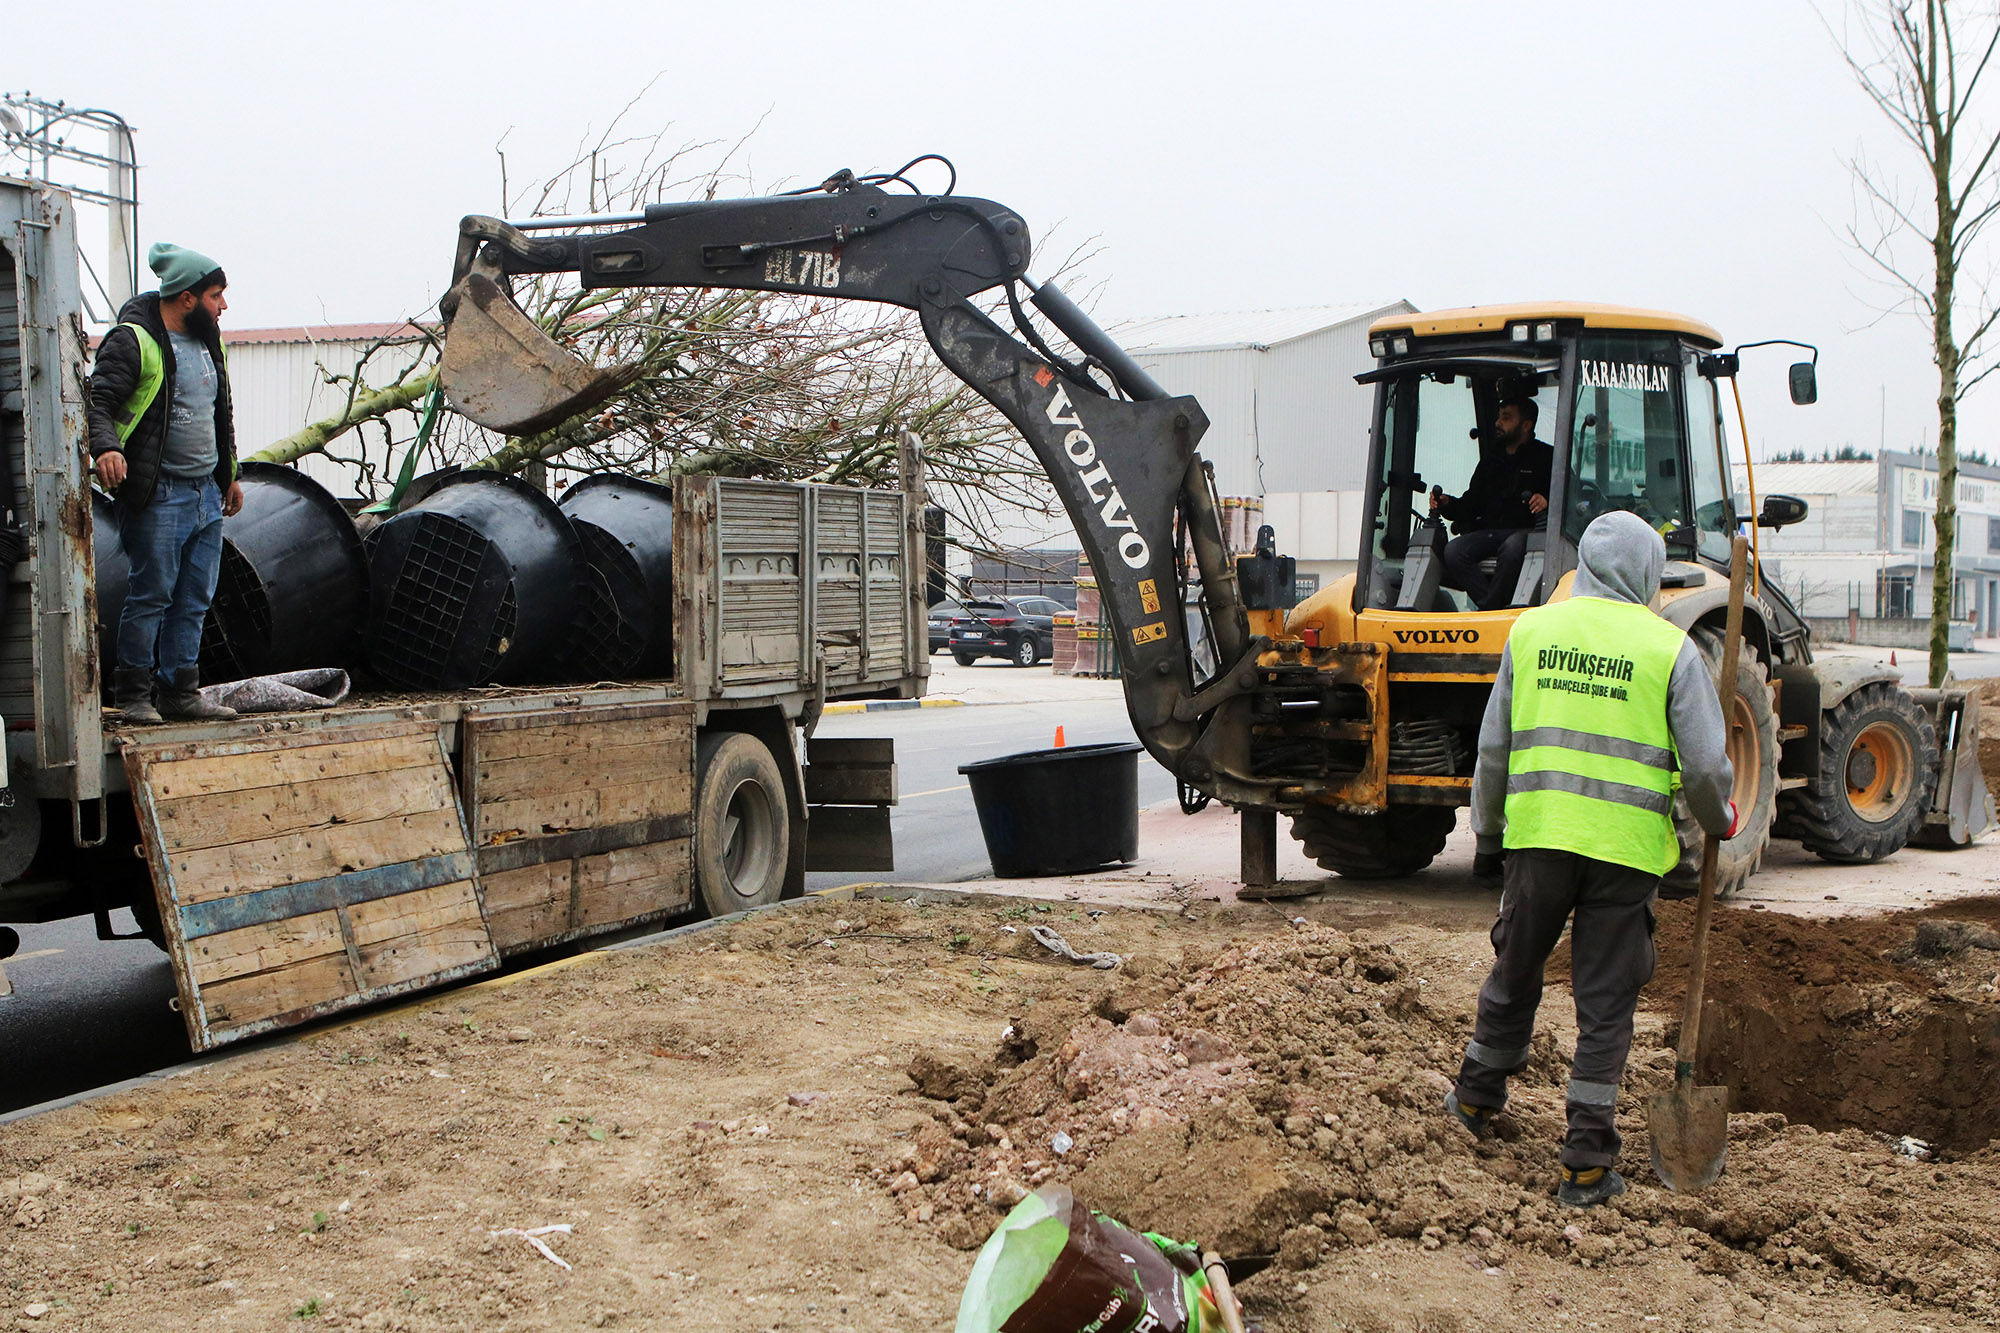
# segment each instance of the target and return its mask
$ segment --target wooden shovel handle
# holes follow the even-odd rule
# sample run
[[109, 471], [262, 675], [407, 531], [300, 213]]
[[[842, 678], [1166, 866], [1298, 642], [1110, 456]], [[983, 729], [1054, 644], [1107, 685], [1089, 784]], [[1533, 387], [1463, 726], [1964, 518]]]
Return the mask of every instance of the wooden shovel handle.
[[[1708, 932], [1714, 904], [1720, 840], [1705, 833], [1689, 979], [1687, 985], [1677, 1057], [1676, 1079], [1682, 1083], [1692, 1083], [1697, 1056], [1707, 957]], [[1732, 540], [1731, 567], [1721, 673], [1716, 683], [1724, 725], [1725, 747], [1731, 734], [1742, 636], [1743, 607], [1748, 566], [1748, 540], [1739, 532]]]

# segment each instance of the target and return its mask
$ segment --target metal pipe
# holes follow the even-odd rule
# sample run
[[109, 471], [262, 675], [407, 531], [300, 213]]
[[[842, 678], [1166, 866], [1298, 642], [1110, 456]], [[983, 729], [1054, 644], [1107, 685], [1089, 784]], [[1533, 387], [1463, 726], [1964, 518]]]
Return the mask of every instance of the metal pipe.
[[1103, 365], [1129, 396], [1136, 400], [1161, 400], [1172, 396], [1081, 309], [1052, 283], [1038, 284], [1024, 275], [1023, 281], [1030, 287], [1030, 300], [1077, 348]]

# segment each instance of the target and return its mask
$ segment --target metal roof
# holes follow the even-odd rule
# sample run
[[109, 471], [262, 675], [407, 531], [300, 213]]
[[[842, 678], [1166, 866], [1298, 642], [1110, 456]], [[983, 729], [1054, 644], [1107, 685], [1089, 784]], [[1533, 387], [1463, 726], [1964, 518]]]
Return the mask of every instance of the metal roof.
[[[1847, 461], [1760, 462], [1755, 465], [1754, 478], [1758, 494], [1779, 493], [1816, 495], [1863, 495], [1875, 493], [1879, 486], [1879, 464], [1873, 460]], [[1739, 487], [1744, 484], [1744, 469], [1740, 463], [1733, 466], [1734, 482]]]
[[1135, 320], [1114, 326], [1110, 331], [1121, 345], [1133, 352], [1173, 352], [1266, 347], [1351, 322], [1413, 307], [1406, 301], [1376, 302], [1205, 314], [1178, 315]]
[[226, 345], [243, 345], [278, 343], [371, 342], [394, 338], [418, 338], [425, 335], [425, 329], [406, 320], [390, 323], [367, 323], [246, 329], [224, 328], [221, 334]]
[[1663, 311], [1584, 302], [1551, 301], [1491, 305], [1424, 312], [1412, 319], [1393, 315], [1376, 321], [1369, 332], [1407, 331], [1419, 336], [1499, 331], [1509, 322], [1579, 318], [1587, 328], [1620, 329], [1674, 332], [1718, 348], [1724, 340], [1711, 326], [1685, 316]]

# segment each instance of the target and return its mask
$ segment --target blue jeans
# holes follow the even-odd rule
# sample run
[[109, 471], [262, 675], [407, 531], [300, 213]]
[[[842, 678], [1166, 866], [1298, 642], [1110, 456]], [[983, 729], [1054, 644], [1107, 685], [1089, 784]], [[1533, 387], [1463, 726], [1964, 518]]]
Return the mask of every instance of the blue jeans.
[[148, 668], [164, 683], [171, 684], [176, 671], [197, 666], [205, 618], [218, 582], [222, 542], [222, 498], [213, 477], [183, 479], [161, 476], [151, 503], [139, 510], [120, 505], [120, 539], [131, 570], [116, 641], [117, 665], [120, 669]]

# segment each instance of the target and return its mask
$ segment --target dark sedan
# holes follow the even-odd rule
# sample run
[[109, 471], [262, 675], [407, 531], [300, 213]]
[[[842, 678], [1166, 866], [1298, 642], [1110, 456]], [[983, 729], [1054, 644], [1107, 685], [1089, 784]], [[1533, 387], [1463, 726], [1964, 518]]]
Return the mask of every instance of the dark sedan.
[[1018, 666], [1033, 666], [1053, 653], [1053, 616], [1069, 609], [1051, 598], [1026, 597], [968, 601], [950, 627], [949, 646], [957, 663], [968, 666], [981, 657], [1003, 657]]
[[953, 619], [965, 613], [962, 605], [955, 600], [943, 599], [928, 609], [928, 638], [929, 652], [933, 654], [949, 646], [950, 632]]

